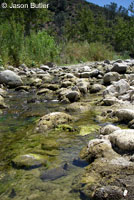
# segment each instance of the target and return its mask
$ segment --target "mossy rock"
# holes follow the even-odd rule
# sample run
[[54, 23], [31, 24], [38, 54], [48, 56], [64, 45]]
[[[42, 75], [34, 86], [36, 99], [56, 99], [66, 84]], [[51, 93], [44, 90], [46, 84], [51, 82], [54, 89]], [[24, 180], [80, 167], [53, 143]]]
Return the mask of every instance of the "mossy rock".
[[31, 169], [39, 167], [43, 165], [43, 166], [47, 166], [47, 162], [45, 158], [44, 157], [44, 156], [36, 154], [34, 154], [30, 153], [30, 154], [19, 155], [12, 160], [12, 163], [13, 167], [18, 168], [27, 169]]
[[70, 132], [74, 132], [78, 130], [77, 129], [72, 127], [73, 126], [71, 126], [67, 124], [60, 124], [62, 125], [58, 125], [56, 128], [56, 130], [61, 130]]
[[52, 139], [47, 139], [41, 144], [41, 148], [44, 150], [48, 150], [59, 149], [60, 144], [54, 140]]
[[36, 132], [43, 132], [56, 127], [61, 124], [65, 124], [72, 121], [73, 118], [71, 118], [73, 117], [65, 113], [61, 112], [53, 112], [51, 113], [46, 115], [40, 118], [40, 120], [39, 120], [35, 129]]
[[88, 135], [89, 134], [95, 131], [98, 131], [100, 127], [99, 126], [95, 124], [90, 124], [92, 125], [86, 125], [88, 126], [85, 125], [79, 126], [80, 132], [78, 133], [82, 136]]

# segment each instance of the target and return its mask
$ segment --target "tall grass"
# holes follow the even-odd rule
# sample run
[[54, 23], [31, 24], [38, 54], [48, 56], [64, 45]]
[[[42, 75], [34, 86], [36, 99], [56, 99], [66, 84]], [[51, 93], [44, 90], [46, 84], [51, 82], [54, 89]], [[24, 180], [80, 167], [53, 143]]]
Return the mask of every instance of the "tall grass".
[[[115, 52], [111, 46], [106, 44], [103, 44], [99, 42], [91, 43], [90, 44], [86, 41], [84, 42], [71, 42], [67, 43], [67, 45], [63, 47], [63, 51], [61, 55], [61, 62], [66, 64], [71, 63], [78, 63], [82, 61], [82, 62], [89, 61], [101, 61], [107, 59], [112, 60], [116, 57], [117, 58], [121, 58], [121, 56]], [[123, 56], [122, 57], [123, 59]]]

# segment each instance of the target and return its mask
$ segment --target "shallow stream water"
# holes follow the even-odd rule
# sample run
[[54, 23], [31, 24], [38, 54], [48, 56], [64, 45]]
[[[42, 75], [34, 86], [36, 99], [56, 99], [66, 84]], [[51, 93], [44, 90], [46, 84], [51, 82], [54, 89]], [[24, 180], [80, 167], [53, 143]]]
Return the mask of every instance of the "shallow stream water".
[[[17, 200], [64, 200], [81, 200], [80, 194], [73, 191], [73, 184], [75, 181], [75, 177], [82, 173], [87, 163], [83, 162], [79, 159], [79, 153], [83, 146], [85, 146], [89, 140], [95, 137], [95, 133], [93, 131], [91, 134], [84, 136], [80, 136], [77, 131], [71, 132], [60, 130], [53, 130], [48, 133], [40, 134], [35, 134], [33, 130], [35, 126], [36, 121], [39, 117], [51, 112], [58, 111], [62, 111], [65, 105], [59, 103], [56, 99], [50, 100], [45, 100], [41, 102], [35, 102], [30, 99], [35, 98], [34, 90], [30, 95], [26, 92], [15, 92], [11, 90], [8, 93], [8, 97], [6, 100], [7, 105], [9, 105], [9, 108], [5, 109], [3, 114], [0, 114], [0, 200], [8, 200], [12, 199]], [[44, 155], [48, 161], [48, 169], [58, 169], [56, 168], [62, 166], [66, 163], [68, 163], [68, 168], [66, 176], [63, 176], [54, 180], [41, 181], [40, 175], [43, 171], [48, 170], [46, 167], [41, 167], [29, 170], [23, 169], [17, 169], [13, 167], [12, 163], [12, 159], [19, 155], [25, 154], [28, 153], [34, 153]], [[88, 125], [92, 126], [97, 124], [94, 119], [95, 115], [95, 110], [94, 108], [89, 112], [81, 115], [80, 119], [74, 122], [73, 126], [77, 128], [78, 126], [83, 125]], [[41, 143], [47, 141], [51, 142], [55, 141], [59, 144], [59, 148], [50, 151], [46, 151], [41, 148]]]

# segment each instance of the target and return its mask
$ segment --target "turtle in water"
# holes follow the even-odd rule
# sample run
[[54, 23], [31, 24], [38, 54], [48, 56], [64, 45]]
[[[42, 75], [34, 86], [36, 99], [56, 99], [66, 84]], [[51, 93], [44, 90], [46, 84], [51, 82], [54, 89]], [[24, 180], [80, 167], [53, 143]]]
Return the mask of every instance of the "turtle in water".
[[45, 170], [40, 176], [41, 180], [44, 181], [55, 180], [62, 177], [62, 176], [66, 176], [67, 174], [68, 167], [68, 163], [65, 163], [65, 164], [59, 167], [48, 170]]

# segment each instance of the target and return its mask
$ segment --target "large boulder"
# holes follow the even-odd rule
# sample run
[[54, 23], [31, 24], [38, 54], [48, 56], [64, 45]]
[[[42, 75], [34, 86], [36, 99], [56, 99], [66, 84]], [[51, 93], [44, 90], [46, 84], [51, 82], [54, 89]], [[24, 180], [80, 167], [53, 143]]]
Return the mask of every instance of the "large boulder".
[[12, 87], [16, 87], [22, 85], [23, 83], [20, 77], [21, 76], [19, 76], [14, 72], [10, 70], [6, 70], [1, 72], [0, 73], [0, 83], [8, 85]]
[[113, 81], [117, 81], [121, 78], [120, 77], [119, 73], [115, 72], [109, 72], [105, 74], [103, 80], [104, 84], [109, 84], [113, 82]]
[[113, 146], [117, 147], [119, 150], [120, 151], [129, 152], [131, 153], [134, 149], [134, 130], [132, 129], [119, 129], [121, 130], [117, 130], [112, 133], [109, 135], [109, 139]]
[[38, 122], [35, 130], [37, 131], [35, 132], [44, 132], [52, 128], [54, 128], [58, 125], [60, 124], [64, 124], [70, 122], [72, 119], [72, 117], [68, 114], [61, 112], [54, 112], [49, 114], [48, 114], [40, 118], [40, 120]]
[[105, 139], [94, 139], [89, 142], [88, 146], [83, 149], [80, 155], [81, 159], [86, 159], [90, 164], [86, 167], [84, 172], [80, 175], [76, 177], [73, 183], [73, 186], [74, 192], [78, 191], [84, 198], [82, 199], [101, 200], [116, 200], [121, 199], [123, 200], [128, 199], [132, 199], [132, 198], [134, 194], [133, 188], [134, 180], [133, 172], [134, 168], [134, 164], [118, 154], [111, 148], [111, 145], [109, 141]]
[[118, 116], [119, 121], [129, 122], [130, 121], [134, 119], [134, 110], [128, 109], [120, 109], [118, 110], [114, 113], [117, 118]]

